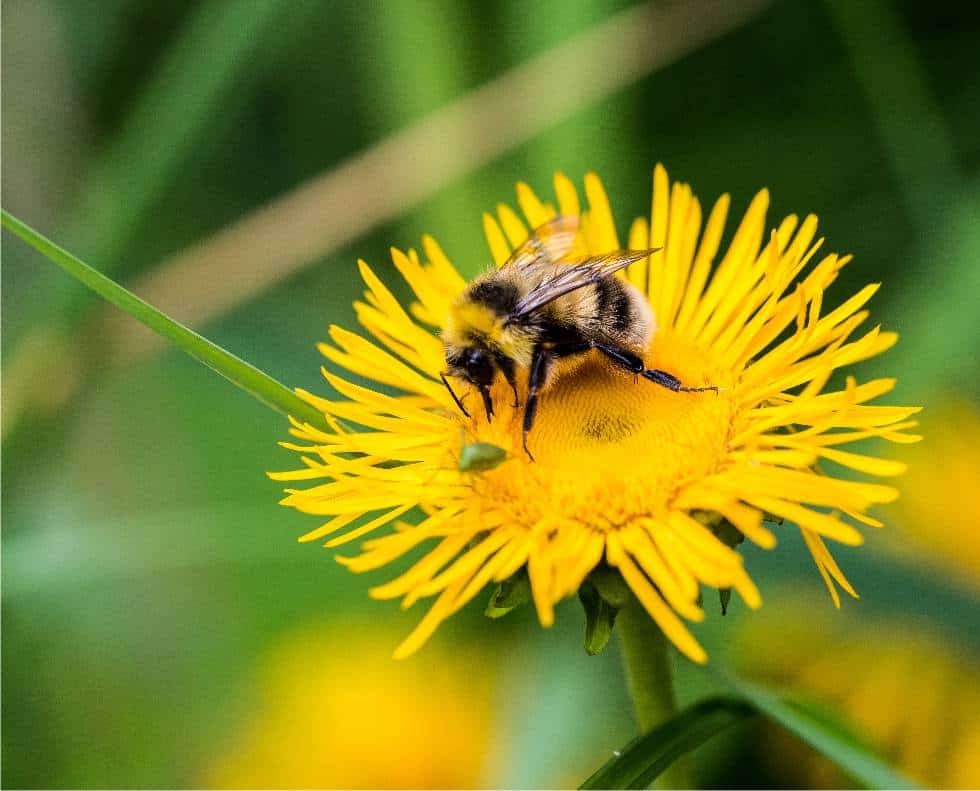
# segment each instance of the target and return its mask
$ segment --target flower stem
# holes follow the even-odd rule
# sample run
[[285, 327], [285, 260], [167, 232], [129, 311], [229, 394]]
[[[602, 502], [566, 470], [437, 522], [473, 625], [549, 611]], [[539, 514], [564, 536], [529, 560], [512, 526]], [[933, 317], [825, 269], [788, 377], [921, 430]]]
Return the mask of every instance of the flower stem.
[[[618, 614], [617, 627], [620, 636], [628, 686], [640, 731], [644, 733], [674, 716], [677, 712], [667, 640], [660, 628], [634, 597]], [[674, 763], [660, 775], [655, 784], [656, 788], [693, 788], [687, 761], [682, 758]]]

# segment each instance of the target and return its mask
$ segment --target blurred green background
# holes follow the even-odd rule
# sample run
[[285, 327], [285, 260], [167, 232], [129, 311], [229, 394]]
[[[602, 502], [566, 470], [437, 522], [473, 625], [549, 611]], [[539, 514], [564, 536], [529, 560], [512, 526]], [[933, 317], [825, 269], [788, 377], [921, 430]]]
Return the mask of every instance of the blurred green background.
[[[980, 13], [975, 5], [914, 2], [631, 3], [620, 0], [292, 2], [7, 0], [3, 7], [3, 207], [281, 381], [324, 393], [316, 349], [330, 322], [352, 326], [358, 256], [389, 274], [388, 245], [408, 248], [431, 232], [463, 271], [472, 274], [488, 262], [479, 214], [512, 197], [518, 179], [549, 195], [552, 172], [602, 174], [621, 228], [648, 209], [652, 166], [659, 161], [707, 201], [730, 191], [735, 217], [763, 185], [772, 189], [771, 225], [785, 214], [816, 212], [829, 249], [856, 253], [830, 297], [838, 301], [866, 282], [883, 281], [872, 315], [904, 336], [896, 349], [858, 372], [900, 376], [892, 403], [958, 403], [974, 417], [980, 403], [980, 56]], [[566, 602], [552, 631], [542, 632], [527, 612], [490, 624], [474, 605], [442, 629], [407, 674], [435, 703], [409, 710], [357, 669], [390, 651], [419, 615], [368, 599], [366, 588], [393, 573], [351, 576], [318, 547], [294, 542], [313, 523], [276, 505], [280, 490], [263, 472], [295, 465], [284, 449], [285, 422], [181, 354], [144, 343], [146, 336], [5, 232], [3, 239], [3, 784], [8, 787], [156, 787], [230, 785], [568, 785], [577, 783], [634, 734], [616, 647], [593, 659], [581, 651], [581, 608]], [[867, 624], [881, 618], [927, 622], [942, 644], [974, 661], [980, 654], [980, 569], [929, 555], [929, 531], [956, 532], [977, 557], [979, 494], [950, 489], [938, 519], [924, 525], [898, 513], [861, 548], [834, 551], [863, 598], [845, 602], [841, 618]], [[760, 612], [713, 615], [697, 633], [720, 660], [748, 621], [779, 639], [781, 593], [793, 588], [797, 619], [833, 609], [798, 536], [786, 525], [776, 553], [747, 552], [747, 563], [767, 603]], [[269, 682], [284, 646], [310, 646], [307, 670], [287, 673], [312, 706], [335, 685], [349, 705], [290, 724], [269, 711]], [[439, 775], [419, 757], [432, 753], [411, 717], [470, 733], [467, 771]], [[792, 786], [806, 781], [759, 755], [741, 761], [738, 778], [710, 769], [717, 744], [697, 764], [704, 783]], [[268, 203], [281, 200], [276, 234], [254, 241], [254, 223], [218, 253], [206, 243]], [[358, 701], [391, 726], [374, 734], [404, 744], [366, 746], [350, 708]], [[232, 768], [250, 740], [269, 745], [292, 767]], [[423, 127], [409, 149], [404, 132], [456, 102], [480, 122]], [[337, 766], [361, 747], [387, 774], [344, 774]], [[514, 116], [485, 115], [494, 98], [480, 87], [501, 79]], [[977, 469], [977, 455], [951, 461], [936, 450], [925, 463]], [[365, 630], [385, 635], [359, 659], [353, 647]], [[393, 158], [368, 170], [359, 156], [378, 147]], [[937, 422], [923, 447], [960, 427]], [[302, 192], [313, 179], [329, 179], [331, 193]], [[444, 683], [447, 675], [473, 678], [472, 691]], [[725, 740], [730, 748], [755, 737], [747, 727]], [[267, 735], [244, 735], [266, 719], [278, 723]], [[479, 726], [457, 720], [460, 710], [477, 711]], [[309, 250], [294, 242], [314, 228]], [[639, 55], [617, 51], [623, 37]]]

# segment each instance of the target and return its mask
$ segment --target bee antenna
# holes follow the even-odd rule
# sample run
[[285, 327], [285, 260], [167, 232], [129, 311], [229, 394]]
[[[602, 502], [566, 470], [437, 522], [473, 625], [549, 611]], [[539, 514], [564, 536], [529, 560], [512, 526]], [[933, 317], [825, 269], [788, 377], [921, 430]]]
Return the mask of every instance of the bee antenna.
[[458, 407], [465, 417], [469, 418], [470, 416], [459, 397], [456, 395], [448, 381], [444, 372], [440, 372], [440, 378]]

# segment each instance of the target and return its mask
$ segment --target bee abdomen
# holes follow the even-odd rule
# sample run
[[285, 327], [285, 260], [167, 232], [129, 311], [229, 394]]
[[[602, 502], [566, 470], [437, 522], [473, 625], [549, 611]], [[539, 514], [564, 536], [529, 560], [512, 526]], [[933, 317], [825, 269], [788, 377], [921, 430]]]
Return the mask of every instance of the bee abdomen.
[[632, 301], [622, 281], [613, 277], [607, 277], [596, 283], [596, 312], [604, 327], [621, 333], [627, 330], [633, 322], [633, 314]]
[[648, 304], [643, 295], [628, 283], [611, 275], [595, 283], [595, 311], [597, 321], [604, 333], [621, 341], [624, 345], [637, 350], [646, 347], [652, 335], [653, 327], [653, 317]]

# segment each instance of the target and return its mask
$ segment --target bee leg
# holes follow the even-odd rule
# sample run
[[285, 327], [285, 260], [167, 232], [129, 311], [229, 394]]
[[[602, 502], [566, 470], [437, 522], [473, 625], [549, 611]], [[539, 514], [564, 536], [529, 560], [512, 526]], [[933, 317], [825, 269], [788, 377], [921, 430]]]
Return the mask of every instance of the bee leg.
[[696, 392], [713, 391], [718, 392], [718, 386], [691, 387], [683, 385], [676, 377], [664, 371], [655, 369], [650, 369], [642, 372], [642, 376], [647, 379], [671, 390], [677, 392]]
[[594, 347], [609, 358], [622, 367], [635, 374], [644, 374], [645, 370], [645, 365], [642, 359], [637, 355], [625, 350], [610, 345], [598, 343], [594, 343]]
[[529, 374], [528, 395], [525, 404], [523, 421], [522, 440], [523, 449], [531, 461], [535, 459], [527, 447], [527, 437], [533, 425], [536, 414], [538, 395], [546, 380], [548, 371], [553, 360], [559, 358], [582, 353], [589, 350], [593, 345], [588, 342], [570, 342], [546, 348], [538, 347], [534, 353]]
[[642, 359], [637, 354], [609, 345], [596, 343], [594, 347], [621, 366], [632, 372], [675, 392], [701, 392], [711, 390], [718, 392], [718, 386], [694, 387], [684, 386], [678, 378], [664, 371], [657, 369], [646, 369]]
[[484, 404], [487, 422], [490, 423], [494, 414], [492, 396], [491, 398], [489, 387], [484, 386], [479, 388], [482, 398]]
[[519, 397], [516, 380], [515, 366], [513, 360], [503, 356], [499, 356], [496, 361], [505, 378], [512, 390], [514, 398], [512, 406], [515, 410], [519, 405]]
[[534, 462], [534, 458], [527, 446], [527, 437], [533, 425], [537, 408], [538, 394], [546, 379], [552, 356], [548, 350], [538, 347], [534, 353], [529, 374], [528, 387], [528, 393], [524, 408], [522, 432], [522, 446], [529, 459]]

